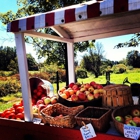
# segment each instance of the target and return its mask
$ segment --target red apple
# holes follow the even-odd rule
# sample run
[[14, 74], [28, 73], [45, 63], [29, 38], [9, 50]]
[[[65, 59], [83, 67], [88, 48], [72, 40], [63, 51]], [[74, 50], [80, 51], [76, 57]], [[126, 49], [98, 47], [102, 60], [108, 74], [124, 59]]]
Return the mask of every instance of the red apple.
[[81, 101], [85, 101], [86, 97], [86, 94], [82, 92], [81, 91], [78, 95], [78, 99]]
[[74, 85], [73, 85], [72, 89], [75, 90], [79, 90], [79, 86], [76, 84]]
[[94, 95], [91, 93], [90, 92], [87, 96], [87, 98], [89, 101], [94, 99]]
[[70, 96], [74, 94], [75, 94], [74, 90], [70, 89], [69, 90]]
[[74, 93], [72, 96], [71, 94], [71, 100], [74, 101], [78, 101], [78, 95], [77, 97]]
[[67, 95], [64, 93], [63, 92], [60, 96], [64, 99], [67, 99]]
[[97, 83], [95, 81], [91, 81], [90, 84], [90, 85], [94, 87], [94, 85]]
[[89, 89], [90, 86], [92, 86], [88, 83], [87, 82], [84, 86], [84, 88]]
[[70, 83], [69, 86], [71, 88], [76, 84], [74, 83]]
[[80, 95], [78, 94], [82, 92], [79, 90], [76, 91], [76, 96]]
[[136, 126], [140, 126], [140, 118], [138, 117], [133, 117], [133, 121], [138, 125]]
[[100, 93], [99, 89], [95, 89], [94, 92], [94, 94], [100, 94]]
[[94, 94], [93, 94], [95, 99], [98, 99], [100, 96], [100, 94], [98, 93]]
[[97, 89], [103, 89], [103, 86], [99, 84], [96, 85]]
[[58, 101], [57, 97], [53, 96], [52, 98], [51, 96], [51, 104], [54, 104], [58, 102]]
[[66, 94], [67, 98], [71, 97], [70, 96], [69, 90], [64, 90], [63, 93]]
[[91, 94], [91, 92], [87, 90], [84, 92], [86, 95], [87, 96], [90, 92]]
[[91, 85], [88, 89], [88, 92], [89, 90], [92, 94], [94, 91], [94, 89]]
[[40, 97], [42, 93], [43, 92], [39, 91], [35, 94], [39, 97]]
[[81, 87], [80, 90], [82, 92], [86, 91], [86, 88], [85, 87]]
[[39, 104], [44, 104], [44, 103], [41, 99], [37, 101], [36, 103], [37, 107]]

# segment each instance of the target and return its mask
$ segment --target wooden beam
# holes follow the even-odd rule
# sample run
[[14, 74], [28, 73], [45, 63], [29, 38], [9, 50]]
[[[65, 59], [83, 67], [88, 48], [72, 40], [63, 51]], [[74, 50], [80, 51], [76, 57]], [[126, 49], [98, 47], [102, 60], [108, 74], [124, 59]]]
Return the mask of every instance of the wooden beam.
[[25, 36], [29, 36], [34, 37], [41, 38], [54, 41], [68, 43], [66, 42], [73, 43], [73, 39], [62, 38], [60, 37], [48, 34], [41, 33], [33, 31], [25, 31], [24, 34]]
[[70, 39], [70, 35], [69, 37], [68, 33], [65, 33], [67, 32], [60, 27], [58, 26], [54, 26], [50, 28], [55, 31], [59, 36], [65, 38]]

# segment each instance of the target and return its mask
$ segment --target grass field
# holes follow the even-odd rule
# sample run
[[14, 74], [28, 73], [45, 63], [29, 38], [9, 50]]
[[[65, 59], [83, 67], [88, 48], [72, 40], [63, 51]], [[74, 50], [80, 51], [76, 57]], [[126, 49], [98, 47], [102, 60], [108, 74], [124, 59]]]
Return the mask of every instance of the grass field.
[[[135, 70], [131, 71], [121, 74], [111, 74], [110, 77], [110, 82], [116, 84], [122, 84], [125, 78], [128, 77], [129, 82], [132, 83], [140, 83], [140, 69], [133, 69]], [[14, 102], [19, 102], [17, 101], [21, 100], [22, 94], [20, 93], [16, 93], [18, 94], [14, 94], [3, 97], [0, 98], [0, 111], [2, 111], [12, 106]], [[95, 76], [89, 73], [88, 76], [88, 78], [82, 79], [78, 78], [80, 79], [76, 80], [80, 83], [88, 83], [92, 81], [94, 81], [101, 84], [106, 84], [106, 77], [105, 75], [101, 76], [100, 76], [97, 78], [93, 77]], [[66, 86], [66, 83], [59, 83], [59, 88]], [[57, 86], [54, 82], [53, 86], [54, 88], [54, 92], [57, 93], [56, 88]]]

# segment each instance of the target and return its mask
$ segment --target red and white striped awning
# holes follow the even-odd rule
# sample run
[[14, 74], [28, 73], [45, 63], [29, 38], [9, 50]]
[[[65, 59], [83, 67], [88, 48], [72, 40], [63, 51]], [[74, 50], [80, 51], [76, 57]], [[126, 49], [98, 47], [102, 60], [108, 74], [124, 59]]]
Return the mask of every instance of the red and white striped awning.
[[65, 24], [73, 22], [81, 21], [89, 19], [103, 16], [110, 15], [117, 13], [127, 12], [128, 11], [139, 10], [140, 8], [140, 0], [103, 0], [105, 1], [99, 0], [95, 0], [84, 3], [67, 7], [59, 9], [49, 12], [38, 14], [31, 16], [23, 18], [13, 21], [7, 25], [7, 32], [21, 32], [25, 31], [30, 30], [47, 27], [52, 27], [52, 26]]

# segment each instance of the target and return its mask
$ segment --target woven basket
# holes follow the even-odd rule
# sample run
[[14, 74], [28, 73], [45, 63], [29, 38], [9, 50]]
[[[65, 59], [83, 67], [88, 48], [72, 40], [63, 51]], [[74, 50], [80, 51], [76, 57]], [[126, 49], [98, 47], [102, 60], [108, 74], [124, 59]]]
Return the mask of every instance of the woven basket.
[[95, 131], [104, 132], [108, 129], [110, 125], [111, 113], [111, 109], [107, 108], [95, 107], [90, 106], [86, 108], [80, 112], [75, 116], [76, 121], [79, 126], [83, 126], [83, 121], [86, 124], [91, 123], [93, 126], [95, 130]]
[[116, 116], [120, 116], [124, 117], [126, 115], [130, 114], [131, 110], [134, 109], [139, 109], [140, 111], [140, 105], [130, 105], [132, 106], [127, 106], [114, 109], [111, 115], [114, 125], [117, 130], [120, 134], [124, 135], [124, 124], [120, 122], [119, 122], [116, 120], [115, 119]]
[[130, 87], [126, 85], [119, 84], [117, 85], [109, 85], [104, 87], [105, 91], [102, 97], [102, 106], [104, 107], [108, 107], [114, 109], [118, 107], [126, 106], [129, 105], [133, 105], [133, 100], [131, 92], [131, 88]]
[[[84, 109], [84, 106], [82, 105], [74, 107], [67, 107], [59, 103], [57, 103], [53, 105], [45, 108], [41, 110], [42, 117], [43, 117], [45, 122], [43, 123], [48, 124], [49, 124], [53, 126], [62, 127], [66, 127], [73, 128], [76, 123], [74, 116], [83, 109]], [[62, 117], [58, 117], [58, 114], [59, 115], [63, 115]], [[56, 115], [57, 117], [55, 117]]]

